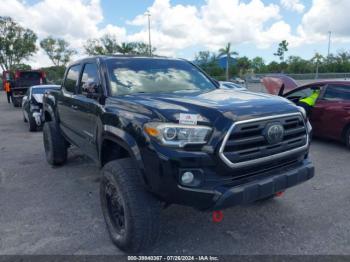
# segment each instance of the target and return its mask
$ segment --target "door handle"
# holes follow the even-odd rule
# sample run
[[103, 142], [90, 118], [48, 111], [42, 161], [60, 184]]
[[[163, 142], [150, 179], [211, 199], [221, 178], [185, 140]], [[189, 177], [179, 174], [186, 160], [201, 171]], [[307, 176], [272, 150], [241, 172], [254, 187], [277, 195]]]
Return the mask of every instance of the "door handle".
[[77, 110], [78, 108], [79, 107], [75, 105], [71, 105], [71, 107], [73, 110]]

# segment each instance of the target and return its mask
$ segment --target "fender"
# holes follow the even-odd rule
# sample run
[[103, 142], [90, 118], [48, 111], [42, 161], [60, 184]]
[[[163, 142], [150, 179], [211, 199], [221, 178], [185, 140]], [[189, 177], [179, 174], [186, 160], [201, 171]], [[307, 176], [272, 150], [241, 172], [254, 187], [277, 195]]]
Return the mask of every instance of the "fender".
[[43, 102], [44, 120], [44, 121], [48, 121], [47, 120], [45, 116], [46, 111], [50, 116], [52, 120], [56, 122], [58, 120], [56, 116], [56, 114], [54, 108], [56, 105], [55, 100], [56, 100], [54, 96], [50, 94], [46, 94], [48, 95], [44, 95]]
[[[134, 138], [126, 132], [123, 130], [113, 126], [109, 125], [103, 125], [103, 132], [102, 139], [102, 143], [104, 139], [108, 139], [116, 143], [129, 152], [129, 153], [135, 161], [137, 164], [142, 173], [143, 173], [144, 169], [144, 167], [139, 148]], [[101, 167], [102, 165], [101, 160], [102, 146], [99, 150], [100, 162]]]

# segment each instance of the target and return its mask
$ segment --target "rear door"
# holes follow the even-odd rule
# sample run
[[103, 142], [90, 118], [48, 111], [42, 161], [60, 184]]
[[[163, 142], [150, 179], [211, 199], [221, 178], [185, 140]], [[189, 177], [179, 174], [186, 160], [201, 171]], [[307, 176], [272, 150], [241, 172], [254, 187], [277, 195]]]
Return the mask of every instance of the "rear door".
[[62, 85], [62, 95], [61, 95], [57, 106], [60, 119], [60, 125], [61, 129], [70, 141], [76, 143], [80, 140], [79, 131], [80, 122], [77, 116], [77, 108], [76, 101], [78, 86], [78, 80], [80, 76], [81, 68], [81, 64], [76, 64], [71, 66], [68, 70], [64, 81]]
[[319, 119], [319, 128], [320, 130], [319, 135], [321, 136], [339, 140], [341, 139], [343, 130], [345, 126], [349, 123], [350, 119], [350, 86], [345, 84], [329, 84], [326, 88], [323, 94], [320, 98], [315, 108], [317, 111], [313, 112], [313, 117]]

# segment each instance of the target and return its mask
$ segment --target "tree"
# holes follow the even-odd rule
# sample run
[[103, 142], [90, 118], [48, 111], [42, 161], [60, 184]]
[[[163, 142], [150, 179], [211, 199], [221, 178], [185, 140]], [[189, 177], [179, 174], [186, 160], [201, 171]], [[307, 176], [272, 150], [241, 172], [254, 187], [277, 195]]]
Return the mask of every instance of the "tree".
[[98, 39], [89, 39], [84, 47], [85, 51], [88, 55], [111, 55], [119, 52], [119, 46], [116, 40], [110, 35], [107, 34], [102, 37]]
[[265, 73], [266, 71], [266, 67], [265, 62], [262, 57], [256, 57], [251, 60], [251, 66], [254, 71], [254, 73]]
[[[135, 54], [145, 56], [149, 56], [150, 54], [150, 47], [149, 45], [142, 42], [132, 42], [134, 45], [134, 50]], [[156, 50], [156, 48], [152, 47], [152, 54], [155, 54]]]
[[133, 42], [128, 43], [124, 42], [119, 45], [118, 46], [118, 53], [125, 54], [136, 54], [136, 50], [137, 44]]
[[63, 39], [59, 39], [59, 38], [55, 39], [50, 36], [40, 41], [40, 45], [41, 47], [46, 53], [52, 62], [55, 66], [65, 65], [69, 62], [72, 55], [77, 53], [76, 52], [75, 50], [69, 48], [69, 43], [67, 42]]
[[250, 68], [251, 64], [251, 63], [248, 57], [244, 56], [239, 58], [238, 57], [237, 64], [237, 68], [238, 66], [240, 76], [243, 76], [247, 71]]
[[311, 73], [312, 71], [312, 66], [310, 62], [298, 56], [290, 56], [287, 60], [286, 62], [287, 66], [287, 72], [290, 73], [300, 73], [298, 74]]
[[27, 59], [35, 53], [37, 49], [35, 43], [37, 39], [36, 34], [32, 30], [24, 28], [14, 21], [10, 17], [6, 17], [0, 16], [0, 65], [3, 70], [12, 70], [14, 65], [19, 64], [23, 61]]
[[316, 73], [315, 77], [316, 79], [318, 78], [319, 68], [320, 62], [321, 64], [324, 58], [322, 55], [317, 52], [316, 52], [314, 56], [311, 60], [311, 62], [313, 62], [315, 64], [316, 68]]
[[195, 63], [201, 67], [203, 68], [208, 66], [210, 62], [211, 56], [211, 55], [209, 51], [200, 51], [199, 53], [195, 55]]
[[232, 44], [228, 43], [225, 48], [221, 48], [219, 51], [219, 56], [226, 56], [226, 80], [229, 80], [229, 71], [231, 59], [232, 54], [233, 55], [238, 55], [238, 53], [234, 51], [231, 51], [231, 45]]
[[[120, 44], [110, 35], [105, 35], [98, 39], [89, 39], [84, 47], [85, 51], [88, 55], [112, 55], [117, 53], [122, 54], [141, 55], [148, 56], [150, 52], [150, 48], [149, 45], [142, 42], [124, 42]], [[152, 48], [153, 55], [156, 51], [156, 48]]]
[[17, 64], [13, 65], [12, 70], [30, 70], [32, 69], [30, 65], [25, 64], [21, 63], [22, 64]]
[[288, 47], [289, 43], [285, 40], [283, 40], [283, 41], [279, 43], [278, 48], [276, 53], [274, 53], [274, 57], [275, 56], [279, 57], [280, 61], [283, 62], [284, 62], [285, 51], [286, 52], [288, 51]]

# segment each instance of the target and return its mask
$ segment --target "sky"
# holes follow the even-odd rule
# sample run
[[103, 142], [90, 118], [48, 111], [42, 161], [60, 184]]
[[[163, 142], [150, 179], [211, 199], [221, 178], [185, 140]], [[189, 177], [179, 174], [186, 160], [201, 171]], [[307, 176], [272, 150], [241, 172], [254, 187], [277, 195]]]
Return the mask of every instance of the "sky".
[[[216, 52], [230, 42], [233, 48], [241, 56], [255, 57], [260, 55], [267, 62], [278, 59], [272, 54], [277, 50], [278, 43], [285, 39], [289, 42], [289, 50], [286, 56], [295, 55], [310, 59], [317, 52], [327, 56], [328, 44], [328, 35], [331, 30], [331, 52], [335, 53], [341, 50], [349, 50], [350, 36], [350, 24], [348, 20], [348, 10], [350, 10], [350, 0], [129, 0], [125, 1], [119, 0], [1, 0], [0, 16], [10, 16], [23, 26], [31, 29], [37, 33], [39, 41], [48, 36], [66, 39], [78, 53], [73, 59], [84, 56], [83, 45], [89, 38], [98, 38], [106, 34], [112, 35], [118, 42], [137, 41], [148, 42], [148, 28], [146, 12], [151, 13], [151, 28], [152, 44], [157, 50], [157, 54], [194, 60], [195, 54], [202, 50]], [[35, 67], [51, 66], [50, 61], [43, 51], [39, 50], [27, 63]]]

